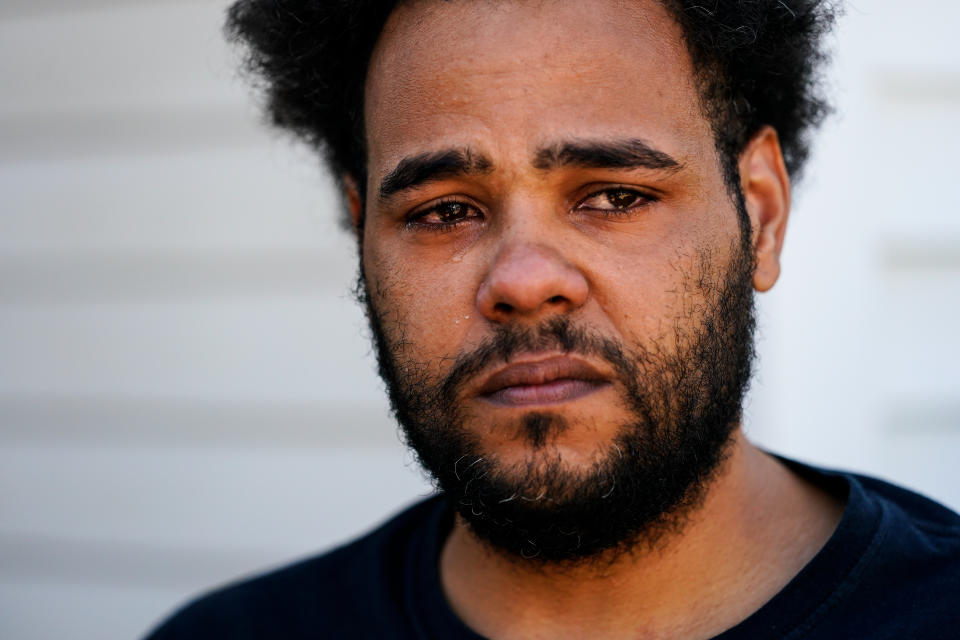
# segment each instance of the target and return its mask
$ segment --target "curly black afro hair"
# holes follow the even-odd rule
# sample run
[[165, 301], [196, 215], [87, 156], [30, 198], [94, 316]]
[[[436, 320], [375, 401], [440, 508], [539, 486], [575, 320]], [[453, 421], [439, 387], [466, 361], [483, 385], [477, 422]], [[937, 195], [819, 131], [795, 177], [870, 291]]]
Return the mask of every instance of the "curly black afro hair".
[[[810, 133], [830, 111], [822, 91], [820, 74], [827, 58], [822, 38], [831, 28], [838, 10], [830, 0], [659, 0], [681, 25], [695, 69], [704, 112], [711, 123], [729, 187], [738, 189], [737, 157], [761, 126], [770, 125], [777, 131], [789, 174], [796, 181], [808, 155]], [[334, 173], [351, 175], [362, 185], [366, 180], [366, 158], [363, 129], [363, 89], [371, 53], [396, 0], [237, 0], [229, 9], [225, 30], [229, 39], [247, 46], [246, 66], [259, 79], [267, 100], [267, 112], [274, 125], [292, 132], [322, 152]]]

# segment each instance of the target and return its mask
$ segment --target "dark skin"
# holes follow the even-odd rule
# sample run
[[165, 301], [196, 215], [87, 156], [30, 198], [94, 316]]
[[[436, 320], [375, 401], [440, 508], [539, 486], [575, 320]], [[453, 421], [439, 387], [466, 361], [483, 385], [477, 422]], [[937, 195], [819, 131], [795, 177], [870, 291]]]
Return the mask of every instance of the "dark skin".
[[[393, 13], [375, 50], [367, 81], [368, 174], [362, 260], [374, 305], [385, 314], [384, 328], [392, 342], [439, 380], [455, 358], [504, 323], [535, 324], [560, 313], [624, 343], [672, 352], [676, 325], [697, 327], [700, 305], [681, 281], [707, 267], [723, 274], [740, 232], [708, 122], [704, 119], [678, 25], [654, 2], [435, 2], [428, 0], [404, 4]], [[463, 526], [454, 526], [441, 555], [441, 579], [450, 604], [467, 625], [489, 638], [709, 638], [743, 620], [781, 589], [822, 547], [840, 519], [841, 506], [752, 445], [737, 428], [728, 457], [693, 514], [655, 548], [562, 569], [527, 565], [493, 551]], [[459, 399], [470, 412], [465, 425], [488, 452], [507, 464], [556, 455], [570, 474], [587, 469], [627, 416], [616, 384], [519, 383], [498, 403], [480, 393], [480, 375]], [[764, 127], [754, 137], [738, 159], [755, 257], [754, 288], [764, 292], [776, 283], [789, 206], [789, 183], [774, 130]], [[536, 410], [560, 413], [573, 425], [540, 451], [492, 426]], [[519, 358], [533, 367], [564, 354], [535, 352]], [[360, 215], [360, 193], [347, 189], [356, 221]], [[602, 374], [605, 364], [589, 362]]]

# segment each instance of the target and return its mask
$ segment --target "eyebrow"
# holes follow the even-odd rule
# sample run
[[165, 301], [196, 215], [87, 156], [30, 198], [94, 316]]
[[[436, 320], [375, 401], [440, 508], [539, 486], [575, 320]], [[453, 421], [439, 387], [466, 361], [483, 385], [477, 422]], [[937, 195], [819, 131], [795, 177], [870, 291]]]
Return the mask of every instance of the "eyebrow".
[[557, 143], [538, 150], [534, 157], [533, 166], [538, 169], [546, 170], [566, 167], [627, 169], [638, 168], [677, 171], [685, 166], [666, 153], [657, 149], [640, 139], [626, 139], [622, 140], [576, 140]]
[[447, 149], [404, 157], [382, 180], [379, 187], [379, 197], [385, 199], [401, 191], [417, 187], [433, 181], [455, 176], [487, 173], [492, 170], [492, 162], [483, 155], [467, 149]]
[[[619, 140], [576, 140], [561, 142], [540, 149], [534, 154], [533, 165], [536, 169], [547, 170], [566, 167], [627, 169], [638, 168], [675, 171], [682, 169], [684, 165], [666, 153], [654, 148], [641, 139]], [[484, 155], [468, 148], [451, 148], [404, 157], [381, 181], [378, 192], [380, 199], [386, 199], [399, 192], [450, 177], [490, 173], [493, 168], [492, 162]]]

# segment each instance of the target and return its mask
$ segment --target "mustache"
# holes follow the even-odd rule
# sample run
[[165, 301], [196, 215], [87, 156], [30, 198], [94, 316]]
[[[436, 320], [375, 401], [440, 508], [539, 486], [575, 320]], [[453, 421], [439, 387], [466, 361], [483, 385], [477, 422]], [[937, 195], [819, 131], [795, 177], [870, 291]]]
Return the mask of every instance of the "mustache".
[[469, 379], [495, 364], [508, 363], [516, 354], [544, 351], [558, 350], [566, 354], [572, 353], [602, 359], [609, 363], [624, 381], [636, 380], [637, 374], [636, 367], [631, 361], [620, 342], [577, 326], [567, 316], [558, 316], [531, 327], [504, 325], [496, 328], [493, 334], [469, 352], [457, 357], [453, 366], [441, 384], [441, 397], [445, 403], [455, 403], [460, 390]]

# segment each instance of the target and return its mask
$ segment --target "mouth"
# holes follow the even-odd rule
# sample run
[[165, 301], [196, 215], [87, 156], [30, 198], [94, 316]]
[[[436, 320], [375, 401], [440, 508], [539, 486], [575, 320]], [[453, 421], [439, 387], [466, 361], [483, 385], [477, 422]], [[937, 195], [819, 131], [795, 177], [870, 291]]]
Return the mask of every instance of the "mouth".
[[610, 379], [590, 364], [577, 358], [564, 355], [537, 360], [514, 362], [496, 371], [485, 380], [479, 389], [478, 397], [489, 403], [502, 406], [528, 406], [558, 404], [574, 400], [589, 395], [610, 385]]

